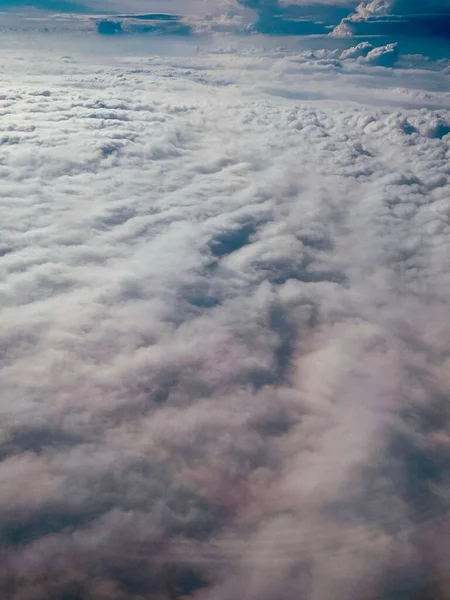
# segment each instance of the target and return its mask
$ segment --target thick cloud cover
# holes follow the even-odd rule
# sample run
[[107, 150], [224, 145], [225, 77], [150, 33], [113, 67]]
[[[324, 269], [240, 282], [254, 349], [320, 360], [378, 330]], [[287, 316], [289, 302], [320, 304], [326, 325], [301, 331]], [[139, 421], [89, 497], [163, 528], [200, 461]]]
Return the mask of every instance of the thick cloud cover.
[[450, 86], [447, 73], [436, 70], [391, 71], [371, 64], [380, 53], [364, 45], [343, 53], [239, 52], [233, 47], [176, 58], [134, 53], [114, 40], [98, 41], [83, 54], [66, 40], [47, 40], [48, 48], [11, 39], [2, 54], [1, 139], [1, 282], [0, 527], [1, 540], [0, 597], [10, 600], [274, 600], [420, 600], [448, 600], [450, 464], [449, 410], [450, 178]]

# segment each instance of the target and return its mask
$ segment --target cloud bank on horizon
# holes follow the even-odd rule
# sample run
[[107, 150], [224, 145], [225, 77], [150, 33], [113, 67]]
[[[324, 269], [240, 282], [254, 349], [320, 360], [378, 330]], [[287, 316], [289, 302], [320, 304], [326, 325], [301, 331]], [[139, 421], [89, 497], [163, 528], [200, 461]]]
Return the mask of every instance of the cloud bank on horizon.
[[323, 34], [330, 33], [337, 36], [343, 36], [363, 34], [383, 34], [425, 36], [449, 36], [450, 26], [450, 0], [415, 0], [229, 0], [126, 0], [21, 0], [1, 0], [0, 6], [9, 9], [25, 9], [29, 8], [59, 12], [115, 14], [171, 13], [186, 19], [194, 17], [222, 18], [226, 15], [240, 18], [239, 24], [243, 28], [255, 27], [256, 31], [268, 34], [291, 35]]
[[450, 80], [445, 70], [392, 70], [380, 67], [380, 51], [364, 44], [338, 52], [239, 51], [229, 36], [226, 47], [194, 55], [154, 56], [142, 45], [140, 53], [121, 52], [130, 40], [83, 38], [83, 42], [41, 36], [15, 41], [12, 34], [0, 58], [2, 77], [0, 148], [1, 189], [0, 302], [0, 598], [15, 600], [449, 600], [450, 528], [450, 267]]

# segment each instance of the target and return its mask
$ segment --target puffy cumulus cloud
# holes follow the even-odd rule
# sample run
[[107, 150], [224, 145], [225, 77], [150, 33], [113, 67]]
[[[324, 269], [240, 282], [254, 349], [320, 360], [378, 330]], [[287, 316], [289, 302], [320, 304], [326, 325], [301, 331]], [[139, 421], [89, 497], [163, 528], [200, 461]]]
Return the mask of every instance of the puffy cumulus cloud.
[[387, 14], [385, 13], [404, 14], [414, 14], [418, 15], [422, 14], [443, 13], [450, 11], [450, 4], [449, 0], [430, 0], [425, 3], [419, 0], [414, 1], [408, 0], [369, 0], [369, 1], [361, 3], [360, 10], [372, 13]]
[[335, 53], [239, 52], [232, 49], [181, 58], [97, 53], [96, 47], [77, 54], [68, 41], [31, 48], [28, 36], [21, 50], [4, 50], [0, 160], [2, 223], [0, 465], [1, 598], [12, 600], [165, 600], [187, 598], [195, 600], [331, 600], [423, 598], [448, 599], [449, 463], [449, 164], [450, 119], [446, 73], [397, 71], [363, 65], [372, 49], [365, 46], [338, 58]]
[[370, 15], [405, 14], [417, 15], [435, 13], [444, 13], [450, 11], [450, 2], [447, 0], [431, 0], [425, 3], [420, 0], [413, 1], [409, 0], [364, 0], [357, 5], [356, 13], [362, 17], [366, 17]]
[[364, 34], [376, 34], [424, 36], [441, 36], [448, 37], [450, 21], [450, 2], [446, 0], [432, 0], [428, 2], [405, 0], [363, 0], [357, 7], [355, 12], [344, 19], [339, 26], [335, 28], [333, 34], [342, 36]]

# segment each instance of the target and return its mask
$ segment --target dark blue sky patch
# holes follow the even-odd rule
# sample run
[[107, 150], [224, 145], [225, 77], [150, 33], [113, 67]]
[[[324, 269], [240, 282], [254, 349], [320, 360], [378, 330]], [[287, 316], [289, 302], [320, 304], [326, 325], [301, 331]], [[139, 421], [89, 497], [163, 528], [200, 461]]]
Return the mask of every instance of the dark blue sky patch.
[[354, 35], [367, 35], [407, 36], [442, 37], [450, 37], [450, 15], [441, 14], [443, 15], [413, 15], [409, 16], [397, 15], [378, 17], [370, 17], [364, 20], [352, 21], [347, 21], [349, 27]]

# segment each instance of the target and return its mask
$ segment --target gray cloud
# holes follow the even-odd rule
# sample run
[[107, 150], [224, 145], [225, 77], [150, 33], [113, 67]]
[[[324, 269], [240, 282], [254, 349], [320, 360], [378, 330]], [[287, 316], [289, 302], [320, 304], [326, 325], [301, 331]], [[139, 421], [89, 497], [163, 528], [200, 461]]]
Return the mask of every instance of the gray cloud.
[[84, 50], [55, 38], [4, 52], [0, 166], [2, 178], [1, 337], [0, 474], [1, 596], [12, 600], [95, 599], [294, 600], [448, 598], [449, 457], [448, 424], [449, 169], [449, 92], [446, 72], [392, 70], [372, 65], [391, 51], [365, 45], [351, 51], [239, 51], [239, 46], [185, 56], [154, 56], [129, 46], [97, 42]]

